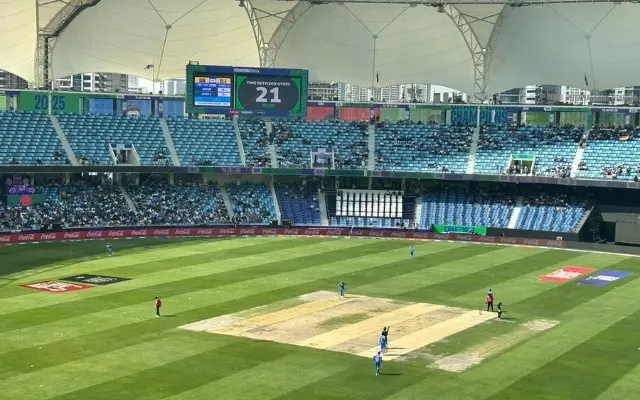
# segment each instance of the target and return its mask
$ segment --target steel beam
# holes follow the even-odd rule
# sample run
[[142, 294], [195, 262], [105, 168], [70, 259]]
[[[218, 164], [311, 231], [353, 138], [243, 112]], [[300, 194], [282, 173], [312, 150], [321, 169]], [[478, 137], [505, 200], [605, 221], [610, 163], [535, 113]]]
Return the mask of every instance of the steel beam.
[[278, 26], [263, 48], [263, 67], [271, 67], [275, 66], [276, 59], [280, 48], [290, 31], [300, 18], [313, 6], [313, 2], [300, 1], [289, 11], [282, 18]]
[[[94, 6], [100, 2], [100, 0], [66, 0], [61, 2], [65, 4], [51, 19], [45, 27], [38, 27], [38, 33], [35, 66], [35, 87], [50, 87], [53, 76], [51, 69], [51, 65], [53, 53], [53, 42], [79, 13], [86, 8]], [[52, 0], [36, 0], [36, 7], [38, 8], [52, 3]]]

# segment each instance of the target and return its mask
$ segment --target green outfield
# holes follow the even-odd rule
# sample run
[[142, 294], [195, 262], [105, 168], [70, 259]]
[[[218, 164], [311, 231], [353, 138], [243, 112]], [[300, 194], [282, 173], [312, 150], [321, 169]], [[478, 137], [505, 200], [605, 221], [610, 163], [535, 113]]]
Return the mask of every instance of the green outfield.
[[[0, 399], [20, 400], [105, 399], [196, 400], [206, 399], [427, 399], [452, 400], [587, 399], [640, 399], [640, 259], [624, 256], [519, 247], [365, 239], [265, 237], [176, 241], [154, 239], [114, 241], [115, 256], [106, 257], [103, 241], [40, 244], [0, 247]], [[391, 324], [389, 352], [385, 356], [381, 376], [376, 376], [372, 360], [381, 326]], [[505, 307], [505, 320], [481, 310], [488, 288]], [[571, 271], [552, 275], [557, 280], [576, 278], [565, 282], [538, 280], [565, 267], [591, 268], [597, 271], [574, 277]], [[162, 317], [156, 319], [153, 301], [156, 295], [163, 300]], [[337, 297], [338, 282], [346, 281], [347, 297]], [[416, 259], [409, 259], [409, 244], [416, 246]], [[598, 278], [576, 284], [589, 276]]]

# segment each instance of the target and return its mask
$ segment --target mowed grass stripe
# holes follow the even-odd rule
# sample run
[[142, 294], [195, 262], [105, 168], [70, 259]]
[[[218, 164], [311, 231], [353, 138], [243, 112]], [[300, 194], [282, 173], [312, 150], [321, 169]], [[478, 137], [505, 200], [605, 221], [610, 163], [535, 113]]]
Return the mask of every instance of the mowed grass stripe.
[[[126, 345], [132, 345], [168, 329], [189, 323], [220, 315], [232, 313], [290, 298], [322, 289], [335, 290], [337, 279], [334, 275], [327, 279], [328, 274], [336, 274], [336, 264], [332, 264], [322, 267], [326, 274], [322, 279], [310, 279], [300, 282], [283, 285], [280, 277], [273, 286], [270, 282], [261, 282], [262, 289], [245, 286], [237, 290], [231, 290], [217, 296], [206, 293], [204, 301], [192, 303], [197, 305], [181, 312], [176, 318], [149, 318], [151, 305], [145, 306], [137, 321], [127, 320], [119, 313], [112, 319], [111, 314], [105, 316], [110, 321], [103, 321], [101, 325], [87, 325], [87, 321], [80, 319], [62, 324], [53, 323], [46, 328], [14, 334], [17, 348], [11, 350], [5, 349], [6, 353], [0, 360], [0, 375], [5, 376], [29, 369], [29, 360], [35, 359], [48, 360], [49, 365], [72, 360], [106, 351], [112, 351]], [[358, 281], [364, 284], [371, 283], [384, 278], [385, 264], [381, 254], [371, 254], [358, 260], [352, 260], [350, 266], [352, 271], [369, 267], [379, 270], [379, 274], [367, 274], [359, 277]], [[430, 246], [421, 253], [423, 257], [430, 257], [429, 251], [444, 251], [447, 246]], [[387, 252], [393, 260], [404, 253], [403, 249]], [[409, 264], [402, 270], [406, 273], [415, 271], [415, 264]], [[55, 332], [64, 334], [55, 338], [41, 332]], [[350, 270], [338, 272], [337, 278], [342, 276]], [[101, 347], [93, 347], [91, 343], [101, 343]]]
[[562, 284], [550, 285], [551, 289], [538, 292], [538, 293], [514, 304], [513, 307], [520, 313], [526, 314], [532, 317], [536, 316], [540, 317], [555, 318], [593, 299], [596, 299], [614, 290], [618, 290], [623, 287], [634, 283], [640, 276], [640, 266], [637, 259], [629, 258], [608, 266], [607, 269], [635, 272], [630, 276], [603, 287], [583, 286], [576, 284], [577, 280]]
[[[0, 299], [24, 295], [30, 293], [19, 287], [16, 283], [29, 281], [36, 276], [56, 275], [58, 270], [62, 270], [66, 268], [72, 268], [76, 264], [96, 260], [104, 260], [105, 254], [105, 241], [84, 241], [83, 242], [53, 243], [43, 243], [20, 246], [5, 246], [0, 248], [6, 250], [0, 253], [0, 258], [4, 262], [0, 268], [0, 276], [4, 276], [0, 281]], [[175, 247], [179, 245], [189, 249], [191, 243], [202, 243], [204, 239], [192, 240], [183, 238], [178, 242], [165, 238], [157, 238], [155, 239], [145, 239], [121, 241], [124, 248], [120, 253], [130, 256], [139, 254], [151, 253], [151, 249]], [[223, 239], [210, 239], [207, 243], [227, 241]]]
[[240, 258], [246, 258], [252, 256], [280, 250], [294, 249], [323, 243], [331, 240], [324, 238], [303, 238], [303, 240], [297, 240], [290, 238], [270, 238], [273, 240], [267, 240], [264, 238], [241, 238], [229, 241], [234, 245], [223, 248], [211, 248], [210, 251], [196, 254], [175, 256], [174, 252], [167, 253], [165, 258], [147, 262], [117, 267], [110, 267], [95, 271], [95, 274], [101, 275], [130, 277], [133, 278], [141, 275], [159, 271], [169, 271], [180, 268], [183, 266], [195, 266], [208, 263], [213, 260], [218, 261], [228, 260]]
[[[117, 399], [162, 399], [211, 382], [216, 381], [262, 364], [284, 358], [294, 350], [277, 346], [270, 346], [263, 342], [238, 341], [238, 342], [189, 357], [167, 364], [132, 374], [100, 384], [87, 387], [83, 389], [50, 398], [55, 400], [72, 399], [110, 400]], [[215, 393], [211, 393], [209, 398], [218, 398]]]
[[[582, 266], [597, 269], [609, 268], [626, 259], [600, 254], [595, 254], [576, 253], [577, 256], [569, 261], [565, 260], [553, 264], [541, 265], [539, 269], [534, 269], [514, 278], [499, 283], [491, 286], [499, 300], [511, 305], [518, 302], [534, 296], [542, 296], [544, 292], [557, 288], [562, 283], [550, 282], [544, 282], [538, 281], [540, 277], [558, 270], [565, 266], [569, 263], [574, 266]], [[482, 287], [454, 298], [453, 301], [463, 303], [477, 301], [484, 298], [486, 292], [486, 288]], [[576, 281], [585, 277], [574, 279]]]
[[378, 295], [382, 292], [387, 297], [422, 289], [427, 285], [433, 285], [491, 268], [498, 264], [516, 261], [528, 256], [536, 254], [539, 250], [528, 248], [510, 248], [495, 246], [482, 246], [494, 248], [496, 250], [461, 259], [443, 260], [432, 260], [428, 258], [421, 262], [432, 264], [429, 268], [419, 269], [411, 273], [397, 276], [391, 272], [387, 279], [374, 285], [360, 285], [354, 290], [372, 296]]
[[[148, 369], [155, 368], [183, 359], [196, 356], [201, 353], [220, 348], [226, 344], [222, 341], [213, 343], [194, 337], [174, 334], [125, 348], [76, 361], [55, 366], [24, 374], [2, 381], [2, 396], [11, 399], [32, 400], [45, 399], [75, 391], [94, 385], [125, 377]], [[32, 362], [37, 363], [37, 359]]]
[[272, 399], [343, 371], [349, 368], [348, 362], [327, 357], [320, 357], [316, 354], [311, 354], [307, 351], [296, 351], [272, 362], [267, 362], [208, 383], [162, 400], [201, 400], [211, 398], [213, 393], [216, 399], [245, 399], [252, 398], [264, 400]]
[[[35, 279], [53, 279], [61, 277], [58, 272], [62, 271], [70, 275], [82, 273], [91, 273], [95, 271], [104, 269], [106, 263], [110, 268], [123, 267], [136, 263], [160, 261], [168, 257], [172, 254], [195, 255], [210, 252], [216, 248], [223, 248], [236, 247], [241, 243], [228, 239], [213, 239], [182, 243], [170, 242], [165, 243], [155, 242], [153, 246], [147, 246], [143, 244], [144, 239], [121, 240], [116, 242], [111, 242], [114, 247], [115, 252], [113, 257], [108, 257], [105, 248], [107, 241], [101, 241], [90, 242], [95, 246], [99, 246], [99, 251], [88, 257], [80, 257], [76, 248], [82, 249], [85, 242], [70, 242], [65, 245], [66, 255], [62, 262], [46, 265], [40, 273], [22, 277], [17, 283], [31, 282]], [[23, 246], [33, 252], [41, 252], [40, 246], [44, 244], [31, 244]], [[118, 247], [125, 243], [130, 244], [137, 247], [126, 247], [125, 251], [117, 252]], [[28, 272], [28, 265], [24, 265], [24, 272]]]
[[[383, 362], [381, 376], [376, 376], [373, 360], [357, 357], [357, 360], [351, 361], [350, 368], [275, 398], [279, 400], [322, 399], [366, 400], [383, 398], [392, 395], [425, 376], [425, 368], [413, 368], [403, 363]], [[426, 390], [414, 397], [402, 397], [403, 400], [432, 399], [431, 394]], [[450, 396], [443, 399], [451, 399]]]
[[[640, 310], [619, 321], [534, 371], [495, 394], [496, 398], [513, 398], [517, 395], [525, 397], [541, 399], [567, 399], [571, 398], [588, 399], [594, 399], [621, 377], [632, 371], [634, 367], [640, 364], [640, 352], [638, 348], [637, 330], [640, 319]], [[636, 397], [640, 393], [640, 389], [636, 388]]]
[[627, 374], [621, 377], [605, 391], [597, 396], [596, 400], [608, 400], [631, 399], [638, 397], [638, 392], [640, 385], [640, 365], [637, 365]]
[[[400, 294], [395, 297], [402, 299], [421, 299], [433, 303], [443, 303], [463, 293], [473, 292], [477, 290], [486, 290], [490, 288], [495, 288], [500, 283], [529, 272], [532, 269], [538, 269], [542, 265], [547, 265], [553, 263], [566, 262], [578, 256], [577, 253], [548, 250], [534, 253], [525, 257], [496, 265], [489, 268], [477, 271], [432, 285], [426, 285], [421, 288]], [[485, 300], [482, 296], [477, 299], [480, 303]]]
[[[473, 400], [481, 400], [494, 398], [495, 393], [510, 385], [582, 343], [592, 338], [618, 322], [640, 310], [640, 305], [635, 300], [640, 289], [640, 280], [634, 280], [629, 283], [591, 299], [557, 316], [561, 323], [548, 331], [541, 333], [507, 352], [503, 353], [468, 371], [456, 376], [458, 383], [455, 390], [458, 397]], [[399, 393], [395, 399], [410, 398], [426, 391], [435, 397], [445, 398], [452, 390], [450, 383], [426, 379], [425, 380]], [[594, 368], [606, 368], [606, 364], [616, 360], [607, 360], [604, 365], [599, 363]], [[565, 375], [559, 375], [559, 380]], [[584, 289], [598, 289], [593, 287]]]
[[[379, 255], [386, 251], [398, 250], [402, 243], [394, 241], [381, 241], [377, 243], [367, 242], [367, 244], [308, 257], [293, 261], [270, 264], [247, 270], [233, 271], [223, 274], [215, 274], [187, 280], [171, 282], [129, 292], [129, 299], [125, 293], [107, 297], [105, 302], [90, 303], [91, 299], [78, 303], [86, 308], [86, 302], [101, 310], [64, 319], [56, 318], [55, 314], [50, 316], [50, 320], [41, 324], [0, 334], [0, 354], [23, 347], [28, 343], [48, 343], [56, 339], [46, 334], [47, 330], [52, 329], [61, 336], [87, 334], [104, 329], [104, 325], [120, 326], [146, 319], [151, 315], [153, 295], [158, 294], [165, 299], [164, 312], [168, 314], [179, 313], [193, 309], [263, 292], [329, 277], [340, 277], [345, 272], [365, 269], [371, 266], [384, 264], [387, 259]], [[33, 316], [33, 311], [23, 315], [27, 319]], [[24, 341], [25, 335], [33, 340]], [[122, 305], [118, 307], [108, 300]], [[338, 285], [336, 280], [332, 286]]]
[[72, 307], [76, 304], [80, 307], [89, 299], [110, 296], [118, 301], [121, 297], [118, 293], [127, 292], [159, 285], [169, 282], [181, 281], [187, 284], [189, 279], [196, 280], [204, 276], [212, 276], [218, 273], [227, 273], [255, 267], [266, 264], [273, 264], [296, 258], [307, 257], [342, 248], [349, 248], [365, 244], [366, 242], [334, 242], [325, 244], [321, 242], [305, 241], [307, 245], [302, 247], [288, 246], [284, 249], [274, 248], [272, 252], [263, 252], [258, 255], [250, 255], [238, 262], [236, 258], [197, 264], [178, 267], [167, 270], [160, 270], [146, 274], [135, 279], [108, 286], [96, 286], [89, 290], [66, 293], [58, 296], [47, 293], [43, 293], [38, 296], [23, 297], [9, 301], [4, 302], [0, 300], [0, 315], [10, 314], [38, 308], [46, 308], [66, 303]]

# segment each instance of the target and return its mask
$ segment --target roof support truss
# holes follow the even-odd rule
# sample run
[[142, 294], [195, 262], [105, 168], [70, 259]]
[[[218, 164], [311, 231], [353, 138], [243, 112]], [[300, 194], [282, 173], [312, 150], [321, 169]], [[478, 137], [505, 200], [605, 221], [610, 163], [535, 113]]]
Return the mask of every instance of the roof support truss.
[[[260, 23], [260, 18], [256, 15], [255, 11], [260, 11], [269, 17], [275, 17], [280, 19], [280, 22], [270, 38], [264, 38], [260, 29], [261, 40], [258, 40], [258, 34], [256, 37], [260, 59], [261, 67], [271, 67], [275, 66], [276, 59], [280, 48], [287, 36], [289, 32], [300, 18], [314, 5], [311, 2], [301, 1], [288, 11], [284, 13], [273, 14], [258, 9], [254, 9], [246, 4], [251, 1], [245, 1], [245, 7], [251, 21], [252, 27], [257, 26], [259, 29]], [[252, 8], [253, 12], [249, 12], [248, 7]], [[256, 33], [256, 27], [253, 32]]]
[[474, 73], [474, 87], [473, 100], [480, 103], [485, 101], [488, 97], [486, 90], [488, 79], [488, 75], [490, 64], [490, 49], [486, 48], [486, 44], [480, 43], [477, 37], [465, 15], [458, 11], [456, 7], [450, 4], [438, 7], [439, 12], [447, 14], [456, 26], [463, 38], [470, 52], [472, 60]]
[[[53, 51], [53, 41], [81, 11], [87, 8], [98, 4], [101, 0], [66, 0], [64, 5], [52, 18], [45, 27], [37, 26], [38, 32], [35, 67], [35, 86], [40, 88], [49, 87], [53, 77], [51, 69], [51, 64]], [[36, 0], [37, 11], [40, 7], [52, 3], [52, 0]]]

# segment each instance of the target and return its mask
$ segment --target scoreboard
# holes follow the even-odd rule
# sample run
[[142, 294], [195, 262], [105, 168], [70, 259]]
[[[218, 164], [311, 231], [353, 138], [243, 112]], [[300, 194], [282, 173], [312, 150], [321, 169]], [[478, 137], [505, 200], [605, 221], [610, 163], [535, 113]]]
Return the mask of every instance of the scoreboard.
[[307, 110], [308, 71], [296, 69], [262, 68], [219, 66], [187, 65], [186, 113], [197, 114], [237, 114], [271, 117], [305, 117]]

